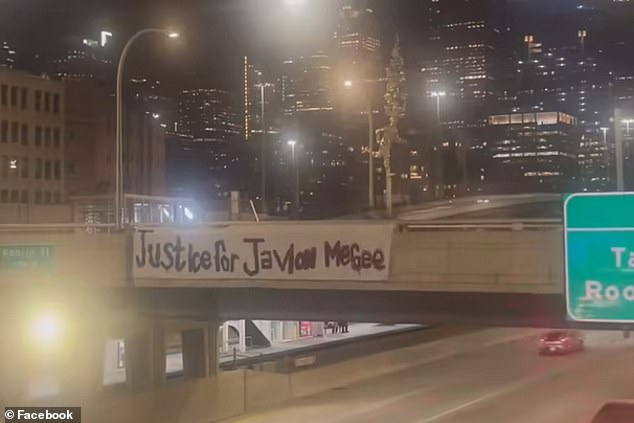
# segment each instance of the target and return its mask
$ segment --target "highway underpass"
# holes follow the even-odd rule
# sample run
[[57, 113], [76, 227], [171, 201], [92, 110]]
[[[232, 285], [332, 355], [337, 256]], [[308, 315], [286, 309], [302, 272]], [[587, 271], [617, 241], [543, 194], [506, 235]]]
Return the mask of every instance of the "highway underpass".
[[[142, 310], [146, 313], [170, 318], [183, 317], [195, 319], [204, 318], [212, 313], [217, 313], [221, 320], [250, 319], [274, 320], [341, 321], [359, 322], [376, 321], [387, 323], [426, 323], [465, 322], [484, 325], [540, 327], [563, 327], [572, 325], [566, 318], [564, 296], [560, 294], [466, 293], [434, 292], [344, 290], [305, 290], [246, 288], [241, 289], [221, 288], [197, 289], [161, 289], [145, 288], [118, 291], [113, 297], [113, 302], [130, 309]], [[601, 327], [597, 324], [574, 324], [578, 327]]]

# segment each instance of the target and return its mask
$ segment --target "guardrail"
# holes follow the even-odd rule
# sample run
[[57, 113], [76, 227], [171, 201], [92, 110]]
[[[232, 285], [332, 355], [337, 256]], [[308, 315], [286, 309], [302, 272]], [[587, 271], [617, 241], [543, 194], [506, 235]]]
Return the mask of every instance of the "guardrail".
[[[409, 221], [405, 222], [399, 221], [360, 220], [355, 222], [362, 224], [381, 224], [392, 223], [400, 231], [455, 230], [505, 230], [512, 231], [535, 230], [546, 230], [561, 229], [563, 224], [561, 219], [490, 219], [486, 220], [445, 220], [423, 221]], [[109, 233], [115, 232], [115, 225], [111, 224], [0, 224], [0, 233], [5, 232], [66, 232]], [[163, 227], [183, 228], [204, 226], [209, 227], [223, 227], [239, 225], [259, 225], [255, 222], [212, 222], [206, 223], [173, 225], [163, 224], [146, 224], [133, 226], [129, 228], [140, 228], [149, 229]], [[332, 220], [328, 221], [275, 221], [270, 223], [289, 225], [300, 223], [305, 224], [325, 225], [332, 224], [343, 224], [350, 225], [352, 221], [345, 221]]]
[[400, 231], [411, 231], [444, 230], [496, 230], [513, 231], [536, 230], [546, 230], [561, 229], [563, 224], [562, 219], [492, 219], [488, 220], [462, 220], [458, 221], [452, 220], [444, 220], [398, 223]]
[[115, 231], [115, 224], [91, 224], [61, 223], [59, 224], [0, 224], [0, 232], [75, 232], [98, 233], [109, 233]]

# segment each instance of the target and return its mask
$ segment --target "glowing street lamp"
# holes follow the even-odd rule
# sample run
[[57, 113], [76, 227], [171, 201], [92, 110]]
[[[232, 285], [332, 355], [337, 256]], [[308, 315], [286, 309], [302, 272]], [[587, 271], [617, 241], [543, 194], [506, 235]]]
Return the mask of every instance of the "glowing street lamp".
[[581, 29], [577, 31], [577, 36], [581, 45], [582, 51], [585, 49], [585, 40], [587, 37], [587, 32], [585, 29]]
[[58, 339], [60, 335], [60, 322], [57, 316], [50, 314], [44, 314], [39, 316], [32, 322], [31, 331], [32, 336], [35, 341], [43, 345], [50, 345]]
[[170, 39], [176, 39], [180, 37], [177, 32], [161, 29], [147, 28], [139, 31], [132, 36], [125, 45], [120, 56], [117, 71], [116, 104], [116, 155], [115, 162], [116, 166], [115, 177], [115, 215], [116, 229], [119, 230], [123, 229], [123, 218], [125, 205], [124, 202], [124, 189], [123, 154], [123, 100], [122, 96], [123, 84], [123, 77], [125, 62], [130, 49], [136, 40], [143, 35], [150, 33], [157, 33], [165, 35]]

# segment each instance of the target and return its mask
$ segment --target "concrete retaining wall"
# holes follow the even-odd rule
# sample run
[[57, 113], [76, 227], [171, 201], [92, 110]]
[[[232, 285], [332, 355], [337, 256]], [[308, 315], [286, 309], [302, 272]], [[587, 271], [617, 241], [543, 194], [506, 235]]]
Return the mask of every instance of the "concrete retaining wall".
[[291, 379], [288, 374], [284, 374], [261, 371], [255, 371], [245, 370], [246, 392], [246, 410], [251, 411], [280, 404], [293, 398], [292, 383]]
[[207, 423], [239, 415], [245, 413], [244, 390], [244, 375], [242, 371], [221, 373], [217, 378], [198, 379], [183, 381], [171, 381], [161, 387], [137, 393], [115, 391], [103, 394], [90, 401], [76, 398], [60, 398], [54, 401], [40, 401], [36, 404], [25, 404], [20, 401], [19, 406], [82, 406], [82, 421], [93, 423], [109, 423], [113, 422], [128, 423]]

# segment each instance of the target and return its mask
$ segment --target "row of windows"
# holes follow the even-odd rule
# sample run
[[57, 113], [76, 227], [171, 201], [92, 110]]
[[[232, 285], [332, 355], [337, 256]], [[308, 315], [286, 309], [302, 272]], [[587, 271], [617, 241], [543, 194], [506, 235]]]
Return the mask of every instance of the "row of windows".
[[[0, 203], [18, 203], [29, 204], [29, 192], [26, 190], [17, 190], [0, 190]], [[61, 203], [61, 196], [60, 192], [40, 191], [36, 191], [33, 199], [35, 204], [57, 204]]]
[[[9, 106], [13, 108], [18, 108], [25, 110], [29, 108], [30, 101], [29, 96], [29, 91], [26, 87], [10, 86], [3, 83], [0, 87], [0, 106]], [[56, 114], [60, 113], [61, 107], [61, 97], [59, 93], [52, 93], [40, 90], [34, 90], [33, 95], [32, 102], [36, 111], [52, 112]]]
[[[19, 143], [22, 145], [29, 145], [29, 140], [31, 136], [30, 132], [30, 128], [28, 124], [16, 122], [11, 122], [4, 120], [0, 122], [0, 143]], [[47, 148], [60, 148], [61, 144], [61, 129], [58, 127], [52, 128], [48, 127], [44, 127], [37, 125], [35, 129], [33, 138], [35, 147], [42, 147], [42, 145]]]
[[3, 155], [0, 161], [0, 175], [4, 177], [8, 177], [28, 179], [30, 177], [40, 180], [42, 179], [59, 181], [61, 178], [61, 160], [46, 160], [39, 158], [31, 161], [31, 164], [28, 158], [22, 158], [10, 157]]

